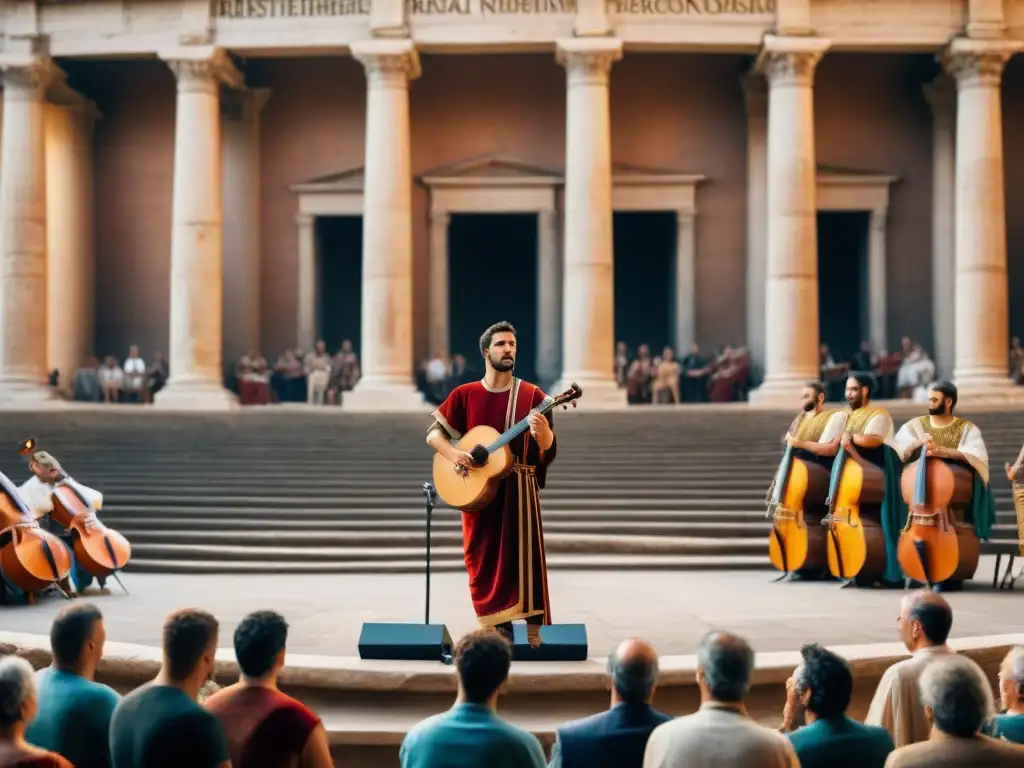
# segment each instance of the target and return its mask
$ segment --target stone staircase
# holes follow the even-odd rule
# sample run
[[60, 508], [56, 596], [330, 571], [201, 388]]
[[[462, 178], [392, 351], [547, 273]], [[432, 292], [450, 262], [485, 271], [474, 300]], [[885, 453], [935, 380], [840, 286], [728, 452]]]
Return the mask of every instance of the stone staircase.
[[[430, 451], [423, 439], [430, 417], [404, 414], [355, 414], [333, 409], [253, 409], [227, 415], [161, 413], [142, 408], [5, 415], [0, 424], [0, 468], [18, 485], [28, 476], [16, 446], [31, 435], [78, 480], [105, 493], [102, 519], [131, 539], [134, 554], [129, 569], [139, 572], [291, 573], [419, 572], [423, 567], [425, 521], [422, 483], [430, 479]], [[768, 567], [764, 496], [781, 454], [779, 439], [793, 413], [695, 407], [691, 408], [645, 408], [609, 413], [571, 412], [556, 418], [560, 452], [542, 497], [549, 566], [555, 568], [735, 569]], [[1016, 539], [1016, 524], [1001, 462], [1014, 459], [1024, 438], [1024, 412], [977, 414], [991, 453], [999, 519], [996, 537]], [[462, 569], [460, 515], [438, 502], [432, 528], [432, 566], [439, 571]], [[894, 407], [897, 425], [921, 411]]]

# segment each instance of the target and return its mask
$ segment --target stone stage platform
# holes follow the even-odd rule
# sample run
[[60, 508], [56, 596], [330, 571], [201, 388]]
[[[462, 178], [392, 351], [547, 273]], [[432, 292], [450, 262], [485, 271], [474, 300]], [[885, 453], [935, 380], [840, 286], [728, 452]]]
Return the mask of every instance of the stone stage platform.
[[[699, 703], [693, 654], [700, 636], [710, 628], [726, 628], [746, 636], [757, 651], [757, 668], [748, 704], [751, 714], [763, 722], [776, 725], [781, 717], [785, 681], [799, 660], [800, 644], [815, 641], [827, 644], [852, 662], [856, 681], [851, 715], [862, 718], [883, 670], [906, 653], [895, 637], [901, 590], [840, 590], [834, 582], [771, 583], [772, 571], [677, 572], [565, 571], [551, 573], [553, 611], [558, 622], [584, 622], [589, 632], [590, 658], [584, 663], [517, 662], [498, 706], [503, 715], [535, 733], [547, 749], [560, 722], [604, 709], [609, 701], [603, 673], [606, 654], [620, 640], [637, 634], [651, 640], [661, 655], [661, 677], [655, 705], [677, 716], [694, 710]], [[455, 691], [454, 669], [433, 662], [361, 662], [356, 648], [360, 625], [366, 621], [414, 621], [423, 619], [423, 578], [412, 575], [232, 576], [126, 574], [125, 581], [132, 594], [88, 595], [104, 611], [109, 641], [99, 679], [125, 691], [151, 679], [158, 669], [160, 625], [167, 612], [186, 605], [207, 608], [221, 620], [218, 682], [229, 685], [238, 678], [230, 648], [233, 629], [244, 613], [261, 607], [281, 611], [291, 623], [288, 664], [280, 682], [283, 689], [309, 703], [326, 722], [337, 764], [370, 768], [395, 765], [398, 746], [413, 723], [450, 707]], [[992, 590], [993, 558], [983, 558], [976, 579], [962, 592], [947, 596], [955, 611], [951, 645], [980, 662], [994, 682], [997, 666], [1010, 646], [1024, 643], [1024, 590]], [[49, 663], [47, 634], [52, 617], [66, 602], [48, 598], [35, 606], [0, 609], [0, 653], [19, 652], [39, 666]], [[431, 619], [446, 622], [454, 639], [475, 627], [463, 573], [434, 576]]]

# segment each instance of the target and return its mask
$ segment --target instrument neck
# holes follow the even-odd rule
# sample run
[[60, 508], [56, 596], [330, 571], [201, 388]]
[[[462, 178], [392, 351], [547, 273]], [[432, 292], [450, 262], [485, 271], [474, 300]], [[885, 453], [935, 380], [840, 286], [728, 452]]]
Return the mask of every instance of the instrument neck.
[[[520, 420], [505, 432], [493, 443], [487, 447], [488, 454], [490, 454], [511, 443], [511, 441], [529, 429], [529, 419], [528, 416]], [[554, 405], [554, 399], [548, 396], [536, 410], [542, 415], [551, 410]]]

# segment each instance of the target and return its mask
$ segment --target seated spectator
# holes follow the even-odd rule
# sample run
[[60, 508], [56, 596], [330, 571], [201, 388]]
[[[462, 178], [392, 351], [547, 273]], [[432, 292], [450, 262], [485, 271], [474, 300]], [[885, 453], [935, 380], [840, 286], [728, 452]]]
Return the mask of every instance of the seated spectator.
[[544, 754], [539, 742], [532, 734], [504, 720], [497, 714], [496, 705], [500, 689], [508, 677], [512, 656], [512, 644], [494, 629], [480, 629], [460, 639], [455, 651], [458, 691], [456, 703], [449, 711], [426, 719], [412, 728], [404, 739], [400, 749], [400, 761], [403, 768], [545, 768]]
[[166, 359], [161, 352], [157, 352], [154, 356], [153, 361], [149, 368], [147, 380], [147, 396], [148, 402], [152, 402], [155, 396], [166, 384], [169, 374], [169, 368]]
[[138, 346], [132, 345], [129, 351], [129, 356], [124, 360], [123, 371], [124, 375], [123, 384], [126, 402], [146, 402], [147, 367], [144, 361], [139, 355]]
[[930, 726], [919, 696], [918, 682], [926, 666], [936, 659], [954, 653], [946, 643], [953, 621], [951, 608], [942, 596], [929, 590], [922, 590], [905, 596], [901, 603], [901, 612], [897, 619], [897, 627], [900, 637], [912, 657], [894, 664], [883, 675], [869, 708], [864, 723], [884, 727], [892, 736], [896, 747], [928, 739]]
[[99, 370], [99, 377], [103, 395], [103, 401], [110, 403], [115, 403], [120, 401], [120, 396], [122, 389], [124, 376], [123, 371], [116, 361], [114, 357], [108, 356]]
[[101, 402], [104, 397], [104, 393], [99, 373], [99, 361], [94, 357], [89, 357], [82, 366], [75, 372], [72, 383], [72, 395], [74, 400], [80, 402]]
[[724, 632], [713, 631], [706, 634], [698, 647], [696, 676], [701, 695], [701, 707], [696, 713], [678, 718], [656, 728], [648, 741], [643, 764], [644, 768], [708, 768], [750, 766], [760, 768], [800, 768], [793, 747], [785, 736], [754, 721], [747, 713], [745, 705], [754, 669], [754, 652], [743, 638]]
[[[883, 768], [887, 757], [894, 749], [892, 737], [884, 728], [863, 725], [845, 716], [853, 691], [853, 677], [850, 667], [844, 659], [815, 643], [801, 647], [802, 662], [794, 672], [791, 685], [787, 685], [788, 705], [799, 703], [803, 709], [807, 725], [788, 734], [797, 754], [801, 768]], [[796, 707], [787, 706], [787, 711], [792, 712]]]
[[66, 758], [77, 768], [109, 768], [111, 764], [109, 737], [111, 717], [120, 699], [119, 695], [107, 686], [94, 682], [95, 671], [102, 657], [105, 640], [105, 632], [102, 614], [94, 605], [79, 602], [62, 610], [51, 624], [50, 639], [53, 661], [51, 666], [37, 672], [38, 710], [26, 733], [26, 739], [37, 746], [56, 752]]
[[32, 745], [25, 738], [26, 727], [35, 717], [37, 702], [33, 668], [27, 661], [19, 657], [11, 655], [0, 658], [0, 768], [74, 768], [74, 766], [61, 756]]
[[985, 732], [997, 738], [1019, 744], [1024, 744], [1024, 646], [1017, 646], [1010, 651], [1004, 659], [999, 670], [999, 686], [1003, 713], [996, 716], [991, 723], [986, 725]]
[[926, 387], [935, 380], [935, 366], [920, 344], [912, 343], [909, 338], [904, 337], [902, 341], [903, 359], [897, 374], [897, 384], [900, 398], [906, 398], [911, 397], [917, 388]]
[[920, 677], [920, 693], [931, 725], [930, 739], [902, 747], [891, 753], [885, 768], [1019, 768], [1024, 765], [1024, 747], [993, 739], [979, 732], [984, 722], [992, 716], [994, 708], [992, 692], [981, 668], [971, 659], [961, 656], [948, 656], [929, 665]]
[[219, 625], [211, 614], [197, 610], [183, 610], [170, 614], [163, 627], [163, 664], [155, 679], [124, 697], [113, 714], [110, 733], [113, 768], [230, 768], [228, 745], [222, 727], [215, 717], [196, 703], [200, 688], [214, 671]]
[[627, 401], [632, 404], [643, 404], [650, 403], [652, 398], [652, 390], [653, 362], [651, 358], [649, 348], [645, 343], [638, 347], [637, 356], [627, 369], [625, 385], [627, 392]]
[[259, 611], [246, 616], [237, 626], [234, 636], [234, 650], [241, 674], [239, 682], [215, 693], [204, 701], [204, 707], [218, 718], [227, 737], [233, 768], [332, 768], [333, 764], [326, 732], [319, 718], [303, 704], [278, 690], [277, 677], [284, 665], [288, 626], [283, 617], [271, 611]]
[[332, 362], [332, 358], [327, 353], [325, 344], [322, 340], [316, 342], [315, 351], [305, 357], [305, 371], [307, 379], [307, 403], [319, 405], [324, 404], [329, 381]]
[[243, 405], [266, 405], [270, 403], [271, 396], [270, 389], [270, 376], [265, 359], [257, 353], [244, 354], [236, 366], [235, 373], [238, 385], [239, 402]]
[[653, 647], [643, 640], [633, 639], [622, 642], [608, 659], [608, 675], [611, 686], [611, 708], [607, 711], [563, 725], [557, 730], [549, 768], [619, 768], [641, 765], [648, 738], [655, 727], [673, 719], [670, 715], [659, 712], [651, 706], [658, 677], [658, 657]]
[[294, 350], [287, 350], [278, 358], [272, 377], [272, 386], [278, 402], [304, 402], [306, 398], [306, 382], [302, 359]]

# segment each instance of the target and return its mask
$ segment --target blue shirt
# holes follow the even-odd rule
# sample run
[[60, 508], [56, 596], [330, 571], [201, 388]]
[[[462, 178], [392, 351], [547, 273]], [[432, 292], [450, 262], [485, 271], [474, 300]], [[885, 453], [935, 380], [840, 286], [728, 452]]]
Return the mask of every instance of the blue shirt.
[[883, 768], [889, 753], [894, 750], [894, 742], [888, 731], [881, 727], [864, 725], [844, 716], [820, 719], [787, 735], [793, 745], [802, 768]]
[[999, 739], [1018, 744], [1024, 744], [1024, 715], [1001, 714], [996, 716], [982, 728], [982, 732]]
[[455, 705], [448, 711], [424, 720], [411, 729], [403, 741], [400, 751], [401, 768], [545, 768], [544, 753], [537, 738], [525, 730], [506, 721], [485, 705], [464, 703]]
[[78, 768], [110, 768], [109, 733], [111, 717], [121, 697], [108, 686], [90, 681], [78, 674], [51, 667], [39, 670], [36, 676], [38, 692], [38, 713], [26, 730], [25, 738], [30, 744], [58, 753]]

